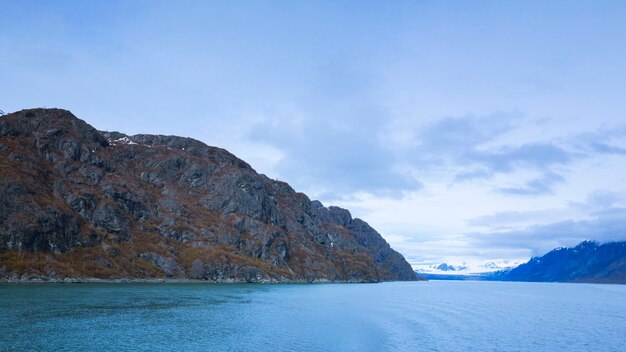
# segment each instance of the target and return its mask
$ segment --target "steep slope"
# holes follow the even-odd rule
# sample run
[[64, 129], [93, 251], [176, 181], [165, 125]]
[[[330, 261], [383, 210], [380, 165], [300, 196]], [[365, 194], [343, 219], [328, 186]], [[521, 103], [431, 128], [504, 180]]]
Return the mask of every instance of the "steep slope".
[[573, 248], [558, 248], [541, 257], [533, 257], [528, 262], [510, 270], [497, 273], [489, 279], [512, 281], [537, 281], [560, 282], [584, 282], [607, 283], [626, 283], [626, 242], [616, 242], [600, 244], [592, 241], [585, 241]]
[[58, 109], [30, 109], [0, 117], [0, 277], [12, 280], [42, 278], [62, 279], [68, 277], [127, 278], [189, 278], [216, 281], [292, 281], [296, 282], [335, 281], [373, 282], [387, 280], [415, 280], [415, 274], [401, 255], [392, 249], [378, 233], [362, 220], [353, 218], [347, 210], [336, 207], [326, 207], [293, 190], [289, 185], [256, 173], [249, 165], [225, 150], [209, 146], [190, 138], [148, 135], [127, 136], [116, 132], [100, 132], [67, 111]]

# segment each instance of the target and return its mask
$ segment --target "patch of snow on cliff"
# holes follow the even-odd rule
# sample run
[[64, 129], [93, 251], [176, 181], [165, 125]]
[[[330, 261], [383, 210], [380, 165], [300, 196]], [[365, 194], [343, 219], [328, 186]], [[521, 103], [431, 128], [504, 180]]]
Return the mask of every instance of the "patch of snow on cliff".
[[126, 145], [138, 144], [134, 142], [129, 138], [127, 137], [123, 137], [115, 140], [109, 140], [109, 142], [113, 145], [128, 144]]

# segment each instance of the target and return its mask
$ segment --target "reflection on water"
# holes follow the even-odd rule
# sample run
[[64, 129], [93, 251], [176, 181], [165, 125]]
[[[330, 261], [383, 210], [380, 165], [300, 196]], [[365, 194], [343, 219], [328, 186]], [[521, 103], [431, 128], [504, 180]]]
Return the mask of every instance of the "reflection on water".
[[411, 351], [420, 350], [443, 351], [476, 350], [486, 351], [539, 350], [621, 351], [626, 333], [626, 286], [607, 285], [432, 281], [426, 282], [371, 284], [301, 285], [134, 284], [0, 284], [0, 350], [65, 350], [116, 351], [195, 350], [262, 351], [291, 350], [336, 351]]

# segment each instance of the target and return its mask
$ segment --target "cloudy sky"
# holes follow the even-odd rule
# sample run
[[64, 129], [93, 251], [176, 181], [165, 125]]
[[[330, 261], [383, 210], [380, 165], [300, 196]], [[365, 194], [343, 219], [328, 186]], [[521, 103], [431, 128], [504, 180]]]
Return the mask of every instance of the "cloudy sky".
[[0, 1], [0, 109], [8, 112], [30, 107], [66, 107], [99, 129], [188, 136], [228, 149], [251, 164], [257, 171], [285, 181], [326, 205], [341, 205], [370, 223], [413, 264], [476, 262], [497, 259], [522, 259], [584, 240], [626, 240], [626, 2], [622, 1], [326, 1], [143, 2], [139, 1]]

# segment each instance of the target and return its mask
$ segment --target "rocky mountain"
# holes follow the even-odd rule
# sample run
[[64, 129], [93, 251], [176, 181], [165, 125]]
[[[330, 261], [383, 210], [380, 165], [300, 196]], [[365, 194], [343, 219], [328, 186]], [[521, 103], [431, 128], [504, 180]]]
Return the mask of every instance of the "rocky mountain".
[[374, 282], [388, 280], [416, 280], [410, 265], [365, 221], [352, 217], [349, 211], [336, 207], [326, 207], [293, 190], [289, 185], [257, 173], [246, 163], [225, 150], [207, 145], [189, 138], [155, 135], [126, 135], [116, 132], [100, 132], [64, 109], [31, 109], [0, 116], [0, 279], [9, 280], [88, 278], [167, 278], [196, 279], [223, 282]]
[[494, 280], [517, 281], [577, 282], [612, 283], [626, 283], [626, 242], [616, 242], [600, 244], [592, 241], [585, 241], [573, 248], [560, 248], [553, 250], [541, 257], [533, 257], [528, 262], [510, 270], [499, 272], [488, 278]]

